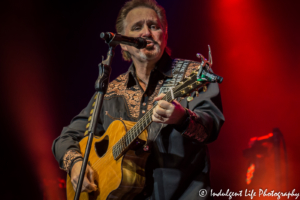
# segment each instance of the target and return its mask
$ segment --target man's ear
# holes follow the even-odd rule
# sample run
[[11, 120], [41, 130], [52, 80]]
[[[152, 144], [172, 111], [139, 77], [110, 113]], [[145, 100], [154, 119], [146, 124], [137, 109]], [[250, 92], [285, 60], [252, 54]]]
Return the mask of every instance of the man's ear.
[[128, 51], [127, 46], [128, 45], [121, 44], [120, 45], [122, 49], [122, 50], [127, 51]]

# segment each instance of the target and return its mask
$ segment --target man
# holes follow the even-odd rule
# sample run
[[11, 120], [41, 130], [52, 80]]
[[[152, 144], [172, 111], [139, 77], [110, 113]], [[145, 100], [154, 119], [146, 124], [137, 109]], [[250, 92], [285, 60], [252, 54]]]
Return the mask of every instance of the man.
[[[164, 10], [153, 0], [133, 0], [126, 3], [121, 10], [117, 19], [116, 28], [118, 33], [131, 37], [141, 37], [147, 39], [147, 46], [143, 49], [137, 49], [131, 46], [121, 45], [123, 58], [128, 61], [133, 60], [127, 73], [121, 75], [109, 84], [108, 90], [105, 96], [99, 122], [97, 135], [102, 135], [113, 120], [120, 119], [131, 121], [138, 121], [146, 112], [152, 108], [154, 102], [158, 100], [158, 105], [153, 111], [152, 118], [153, 122], [148, 128], [148, 137], [151, 154], [148, 159], [146, 166], [146, 185], [142, 193], [136, 196], [135, 199], [199, 199], [199, 189], [210, 189], [209, 176], [209, 159], [206, 144], [216, 139], [224, 120], [218, 86], [216, 83], [209, 84], [206, 92], [199, 91], [200, 95], [190, 102], [185, 98], [179, 102], [175, 100], [170, 103], [161, 99], [165, 94], [157, 96], [160, 89], [167, 78], [173, 78], [172, 67], [175, 61], [170, 58], [167, 46], [168, 28]], [[52, 150], [61, 168], [70, 174], [72, 183], [75, 191], [82, 162], [82, 157], [77, 143], [83, 138], [92, 104], [92, 99], [87, 107], [78, 115], [74, 118], [69, 126], [64, 128], [61, 135], [54, 141]], [[87, 166], [82, 191], [90, 192], [97, 189], [94, 180], [92, 167]], [[199, 62], [187, 61], [188, 65], [185, 72], [186, 76], [199, 66]]]

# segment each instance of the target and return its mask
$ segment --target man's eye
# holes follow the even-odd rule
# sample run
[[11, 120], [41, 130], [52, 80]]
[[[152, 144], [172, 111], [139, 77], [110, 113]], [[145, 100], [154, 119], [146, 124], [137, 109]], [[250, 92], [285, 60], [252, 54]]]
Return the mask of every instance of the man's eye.
[[140, 30], [142, 28], [138, 26], [136, 26], [131, 29], [133, 30]]
[[155, 30], [158, 29], [158, 26], [154, 25], [151, 25], [150, 28]]

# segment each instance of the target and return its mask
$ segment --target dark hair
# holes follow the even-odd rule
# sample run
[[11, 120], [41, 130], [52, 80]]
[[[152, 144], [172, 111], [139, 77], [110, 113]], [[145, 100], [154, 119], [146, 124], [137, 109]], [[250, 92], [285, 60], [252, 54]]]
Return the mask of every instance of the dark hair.
[[[158, 4], [155, 0], [129, 0], [131, 1], [127, 1], [121, 9], [118, 15], [116, 22], [116, 29], [117, 33], [122, 34], [124, 30], [124, 21], [128, 13], [133, 9], [139, 7], [145, 7], [153, 9], [157, 14], [162, 25], [163, 29], [163, 30], [167, 35], [168, 27], [168, 26], [164, 8]], [[129, 61], [131, 61], [131, 54], [127, 51], [122, 50], [122, 55], [124, 60]], [[166, 49], [170, 54], [170, 51], [168, 47], [166, 47]]]

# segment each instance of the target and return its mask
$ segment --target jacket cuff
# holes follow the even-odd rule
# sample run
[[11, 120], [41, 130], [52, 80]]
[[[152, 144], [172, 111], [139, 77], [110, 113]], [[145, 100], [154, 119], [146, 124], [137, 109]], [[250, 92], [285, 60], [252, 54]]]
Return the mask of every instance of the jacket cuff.
[[188, 109], [186, 109], [189, 115], [189, 122], [188, 126], [184, 132], [183, 131], [182, 135], [188, 137], [192, 139], [194, 139], [200, 142], [203, 142], [207, 137], [208, 136], [205, 130], [205, 128], [201, 123], [200, 117], [194, 112]]
[[74, 150], [70, 150], [66, 152], [63, 158], [63, 165], [61, 169], [65, 171], [69, 174], [70, 174], [70, 170], [73, 162], [78, 159], [82, 159], [83, 158], [81, 153], [78, 152]]

